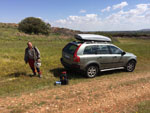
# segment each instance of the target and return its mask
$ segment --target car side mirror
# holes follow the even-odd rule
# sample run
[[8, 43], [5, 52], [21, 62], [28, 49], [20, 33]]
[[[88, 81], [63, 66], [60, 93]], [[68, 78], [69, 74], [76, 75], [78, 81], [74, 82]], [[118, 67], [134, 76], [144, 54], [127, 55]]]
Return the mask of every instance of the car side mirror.
[[123, 51], [121, 54], [122, 56], [126, 54], [127, 53]]

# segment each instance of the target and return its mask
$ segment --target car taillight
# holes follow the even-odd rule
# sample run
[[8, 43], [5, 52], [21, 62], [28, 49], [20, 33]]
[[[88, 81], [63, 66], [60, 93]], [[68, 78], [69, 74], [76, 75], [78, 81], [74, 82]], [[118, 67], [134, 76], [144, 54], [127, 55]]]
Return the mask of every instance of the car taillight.
[[81, 45], [82, 44], [80, 44], [75, 51], [74, 54], [73, 58], [74, 62], [80, 62], [80, 58], [81, 57], [77, 56], [77, 53]]
[[80, 62], [80, 57], [78, 56], [74, 56], [73, 60], [74, 58], [74, 62]]

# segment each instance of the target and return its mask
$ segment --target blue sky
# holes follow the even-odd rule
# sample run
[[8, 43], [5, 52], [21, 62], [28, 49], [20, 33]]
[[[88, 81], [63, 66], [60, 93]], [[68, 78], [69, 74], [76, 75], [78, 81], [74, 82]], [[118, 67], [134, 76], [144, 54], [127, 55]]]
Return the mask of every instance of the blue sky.
[[150, 0], [1, 0], [0, 3], [0, 22], [14, 23], [18, 23], [19, 22], [23, 19], [31, 16], [40, 18], [46, 22], [49, 22], [52, 26], [59, 27], [64, 27], [77, 30], [88, 31], [105, 31], [126, 30], [135, 30], [147, 28], [150, 28]]

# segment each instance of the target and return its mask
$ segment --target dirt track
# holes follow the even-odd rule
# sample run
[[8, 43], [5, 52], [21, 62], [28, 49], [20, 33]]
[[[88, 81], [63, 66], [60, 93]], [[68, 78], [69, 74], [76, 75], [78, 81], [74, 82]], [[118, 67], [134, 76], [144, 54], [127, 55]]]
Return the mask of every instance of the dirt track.
[[127, 75], [119, 76], [102, 77], [101, 79], [93, 79], [89, 82], [85, 82], [74, 85], [63, 86], [56, 88], [47, 90], [43, 90], [33, 93], [27, 94], [23, 94], [23, 95], [18, 97], [14, 97], [0, 98], [0, 112], [2, 113], [14, 111], [18, 111], [32, 113], [41, 113], [45, 112], [52, 113], [61, 113], [59, 112], [68, 113], [74, 113], [78, 112], [83, 113], [95, 113], [93, 112], [100, 113], [122, 113], [122, 112], [126, 113], [133, 110], [134, 106], [140, 102], [146, 100], [150, 100], [150, 73], [142, 73], [137, 74], [127, 73]]

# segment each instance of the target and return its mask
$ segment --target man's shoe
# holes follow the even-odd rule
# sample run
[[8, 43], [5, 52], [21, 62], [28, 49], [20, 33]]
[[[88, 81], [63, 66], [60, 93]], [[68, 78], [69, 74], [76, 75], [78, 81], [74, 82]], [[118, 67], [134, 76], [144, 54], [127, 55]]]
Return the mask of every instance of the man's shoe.
[[36, 72], [32, 75], [35, 76], [36, 76]]
[[41, 74], [37, 75], [40, 77], [38, 78], [42, 78], [42, 75]]
[[29, 76], [32, 77], [36, 76], [36, 73], [33, 73], [33, 74]]

